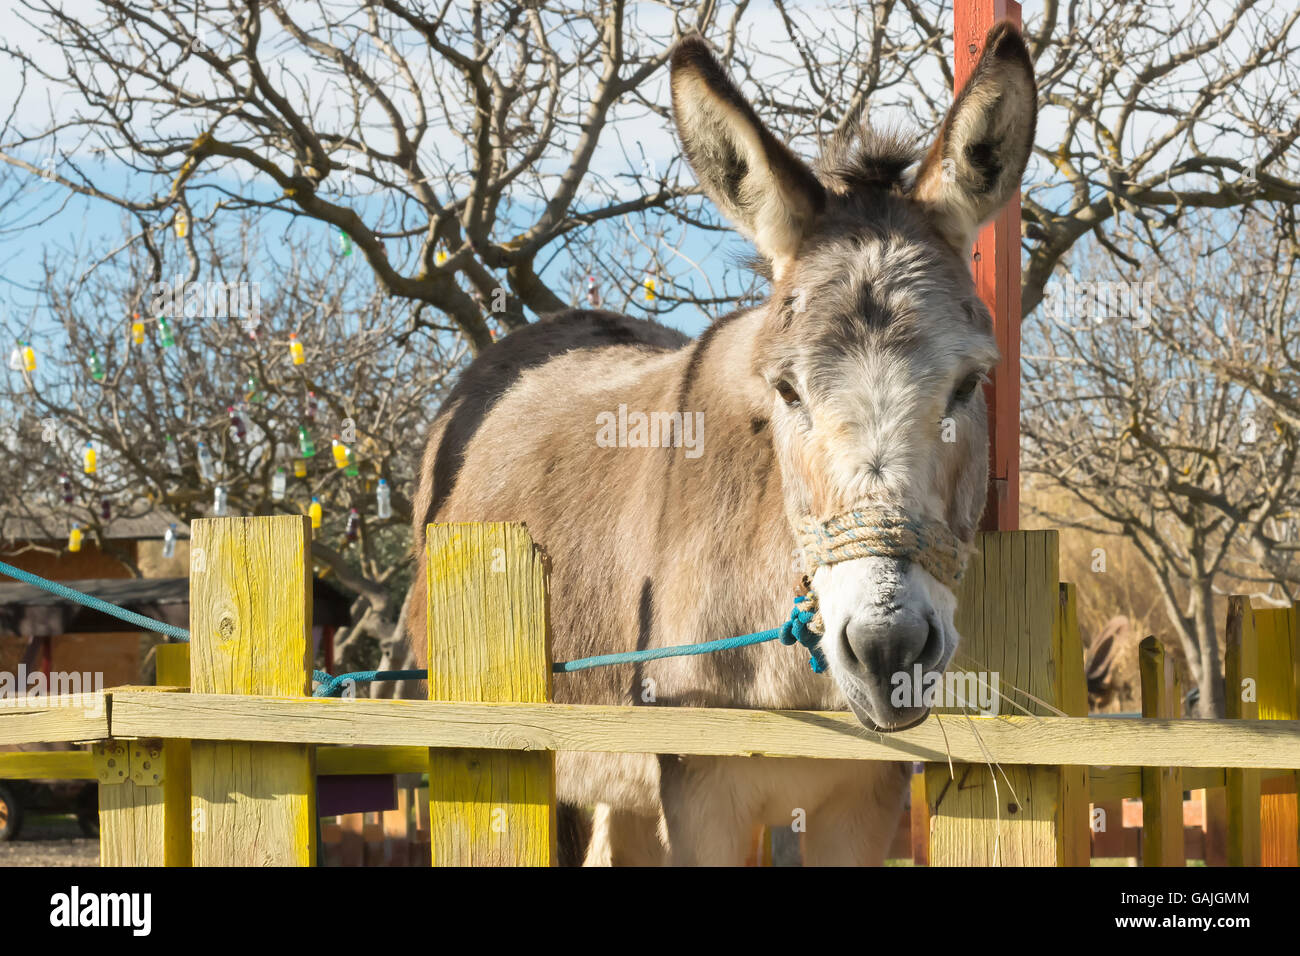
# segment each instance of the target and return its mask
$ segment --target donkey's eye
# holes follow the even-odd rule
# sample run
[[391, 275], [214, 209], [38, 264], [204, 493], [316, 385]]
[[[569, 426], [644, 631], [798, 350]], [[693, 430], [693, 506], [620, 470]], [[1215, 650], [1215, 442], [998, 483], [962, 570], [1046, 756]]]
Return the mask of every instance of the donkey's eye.
[[790, 383], [784, 380], [780, 380], [775, 387], [779, 395], [786, 404], [791, 407], [795, 407], [801, 404], [800, 396]]
[[951, 405], [963, 404], [970, 400], [976, 389], [984, 379], [983, 373], [973, 372], [964, 378], [954, 391], [951, 398]]

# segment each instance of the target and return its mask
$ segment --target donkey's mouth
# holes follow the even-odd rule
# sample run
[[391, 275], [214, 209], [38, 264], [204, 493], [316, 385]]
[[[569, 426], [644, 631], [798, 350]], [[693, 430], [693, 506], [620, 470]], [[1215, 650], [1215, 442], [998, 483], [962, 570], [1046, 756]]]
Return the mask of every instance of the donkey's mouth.
[[848, 701], [850, 708], [859, 721], [868, 729], [882, 733], [892, 733], [910, 729], [924, 722], [930, 714], [930, 708], [924, 708], [914, 715], [910, 711], [906, 712], [902, 722], [894, 723], [883, 726], [871, 717], [864, 708], [850, 697]]

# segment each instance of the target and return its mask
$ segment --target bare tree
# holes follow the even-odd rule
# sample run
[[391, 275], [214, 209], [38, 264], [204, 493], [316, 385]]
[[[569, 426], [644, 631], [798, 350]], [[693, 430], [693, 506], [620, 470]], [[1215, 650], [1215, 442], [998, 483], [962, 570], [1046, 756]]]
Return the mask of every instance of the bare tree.
[[[407, 480], [416, 471], [422, 436], [446, 380], [468, 352], [463, 336], [415, 318], [416, 304], [383, 296], [364, 266], [311, 245], [277, 246], [281, 261], [274, 261], [253, 224], [245, 223], [238, 247], [224, 248], [202, 236], [189, 246], [207, 280], [190, 281], [183, 261], [159, 260], [178, 274], [157, 283], [139, 281], [150, 271], [147, 246], [136, 241], [116, 249], [87, 270], [60, 260], [46, 265], [44, 306], [61, 327], [33, 357], [32, 370], [16, 355], [0, 395], [8, 467], [0, 475], [2, 511], [47, 524], [52, 538], [64, 538], [73, 522], [93, 538], [111, 516], [140, 514], [160, 506], [184, 520], [216, 514], [307, 513], [313, 499], [321, 506], [321, 528], [313, 537], [313, 558], [355, 599], [350, 637], [388, 638], [406, 590], [409, 511]], [[87, 473], [83, 457], [88, 443], [97, 456], [94, 473]], [[391, 507], [379, 508], [379, 481], [384, 481]], [[9, 342], [24, 338], [24, 330], [10, 327]]]
[[[946, 4], [914, 0], [806, 5], [703, 2], [350, 2], [100, 2], [98, 17], [75, 15], [52, 0], [21, 0], [17, 14], [59, 52], [53, 60], [7, 43], [0, 47], [23, 78], [16, 105], [0, 132], [0, 160], [131, 212], [143, 234], [187, 217], [192, 237], [230, 211], [273, 208], [347, 234], [388, 292], [434, 308], [463, 330], [475, 350], [492, 340], [485, 311], [509, 328], [581, 300], [585, 271], [615, 306], [647, 282], [655, 289], [634, 304], [656, 314], [688, 301], [714, 315], [754, 294], [751, 281], [720, 288], [682, 244], [684, 229], [717, 228], [670, 149], [661, 66], [675, 36], [698, 29], [716, 43], [734, 72], [747, 78], [766, 121], [800, 145], [848, 130], [868, 105], [876, 119], [893, 109], [918, 130], [931, 130], [951, 99], [951, 11]], [[1167, 241], [1189, 209], [1295, 205], [1299, 12], [1288, 2], [1046, 2], [1026, 23], [1040, 79], [1042, 114], [1037, 153], [1023, 207], [1028, 260], [1022, 304], [1027, 315], [1039, 301], [1055, 264], [1085, 235], [1118, 250], [1132, 235], [1155, 247]], [[47, 95], [52, 103], [46, 123], [18, 122]]]
[[1043, 321], [1031, 327], [1032, 352], [1025, 357], [1024, 472], [1083, 507], [1049, 514], [1053, 522], [1130, 539], [1151, 569], [1168, 617], [1199, 687], [1201, 714], [1222, 716], [1223, 695], [1214, 595], [1245, 587], [1271, 599], [1292, 600], [1300, 575], [1289, 558], [1271, 547], [1280, 527], [1293, 526], [1300, 495], [1296, 429], [1271, 413], [1257, 392], [1230, 378], [1207, 371], [1199, 354], [1228, 350], [1250, 367], [1269, 367], [1299, 332], [1294, 289], [1272, 281], [1279, 249], [1266, 225], [1255, 220], [1228, 244], [1214, 243], [1210, 224], [1170, 246], [1169, 264], [1130, 248], [1121, 260], [1100, 249], [1074, 259], [1074, 271], [1049, 286]]

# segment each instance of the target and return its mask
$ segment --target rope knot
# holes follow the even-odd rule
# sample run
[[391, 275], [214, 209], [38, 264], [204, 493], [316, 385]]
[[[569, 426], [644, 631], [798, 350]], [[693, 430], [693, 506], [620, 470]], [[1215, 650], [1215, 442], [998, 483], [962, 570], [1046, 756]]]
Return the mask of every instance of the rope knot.
[[782, 644], [788, 646], [798, 643], [804, 646], [810, 653], [810, 667], [814, 673], [822, 673], [826, 671], [827, 665], [824, 655], [818, 646], [819, 639], [824, 629], [815, 597], [811, 594], [795, 596], [793, 607], [788, 618], [781, 627], [778, 637]]

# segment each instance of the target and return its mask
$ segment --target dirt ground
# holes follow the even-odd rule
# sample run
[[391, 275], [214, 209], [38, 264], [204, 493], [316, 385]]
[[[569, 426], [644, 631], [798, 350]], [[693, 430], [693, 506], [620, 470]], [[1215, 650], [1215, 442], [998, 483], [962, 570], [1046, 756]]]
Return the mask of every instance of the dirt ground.
[[75, 867], [98, 866], [98, 840], [83, 837], [75, 818], [69, 815], [28, 818], [17, 840], [0, 843], [0, 867], [30, 866], [35, 867]]

